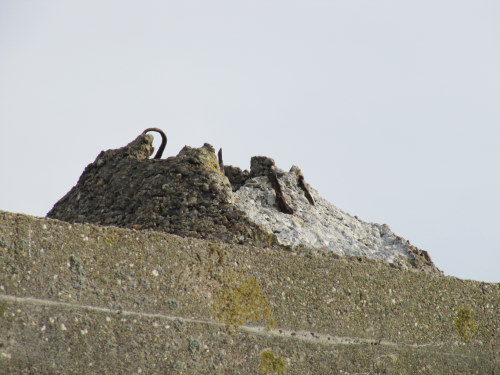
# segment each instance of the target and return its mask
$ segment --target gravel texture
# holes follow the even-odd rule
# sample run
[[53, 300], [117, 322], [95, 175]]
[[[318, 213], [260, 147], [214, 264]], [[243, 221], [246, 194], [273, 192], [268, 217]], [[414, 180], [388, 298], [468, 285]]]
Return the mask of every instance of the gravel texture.
[[[108, 226], [76, 224], [0, 211], [0, 374], [12, 375], [29, 374], [257, 374], [262, 353], [267, 349], [284, 359], [289, 374], [497, 374], [499, 369], [499, 339], [498, 310], [500, 298], [500, 285], [467, 280], [414, 270], [398, 270], [387, 263], [362, 257], [339, 256], [326, 250], [301, 249], [291, 252], [279, 249], [211, 242], [153, 231], [132, 230]], [[235, 274], [258, 282], [262, 293], [269, 301], [276, 324], [272, 331], [265, 331], [264, 322], [248, 322], [234, 333], [227, 332], [223, 324], [215, 319], [213, 308], [221, 287], [221, 275], [229, 276]], [[465, 308], [472, 312], [471, 322], [477, 327], [469, 342], [463, 342], [455, 324], [460, 311]]]

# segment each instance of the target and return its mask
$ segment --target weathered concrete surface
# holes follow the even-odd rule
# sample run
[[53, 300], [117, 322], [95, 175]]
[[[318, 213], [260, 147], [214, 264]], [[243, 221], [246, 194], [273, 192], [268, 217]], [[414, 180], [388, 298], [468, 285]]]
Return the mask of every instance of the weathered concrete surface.
[[[180, 237], [164, 233], [69, 223], [4, 212], [0, 214], [0, 374], [258, 374], [260, 355], [266, 348], [284, 358], [289, 374], [492, 374], [500, 372], [498, 355], [500, 344], [498, 316], [500, 303], [500, 285], [458, 279], [419, 271], [398, 270], [383, 262], [336, 256], [329, 252], [305, 250], [290, 252], [278, 249], [233, 245]], [[232, 271], [258, 281], [272, 308], [276, 323], [274, 330], [266, 331], [258, 321], [229, 334], [220, 322], [214, 321], [211, 308], [220, 286], [217, 275]], [[471, 308], [477, 329], [468, 343], [462, 342], [454, 324], [459, 308]]]

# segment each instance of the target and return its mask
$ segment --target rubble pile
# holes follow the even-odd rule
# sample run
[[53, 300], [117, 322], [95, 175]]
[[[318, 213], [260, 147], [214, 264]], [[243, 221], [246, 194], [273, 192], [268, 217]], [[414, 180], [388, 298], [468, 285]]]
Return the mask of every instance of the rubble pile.
[[365, 257], [385, 261], [400, 267], [412, 267], [438, 272], [427, 253], [411, 245], [407, 241], [393, 233], [387, 225], [367, 223], [342, 211], [324, 199], [306, 183], [303, 175], [298, 167], [293, 166], [289, 172], [284, 172], [276, 167], [273, 159], [261, 156], [252, 157], [250, 171], [231, 166], [223, 166], [221, 157], [218, 161], [214, 149], [209, 143], [199, 148], [184, 147], [177, 156], [164, 159], [150, 159], [153, 149], [151, 135], [143, 133], [125, 147], [101, 152], [93, 163], [87, 166], [76, 185], [58, 202], [46, 216], [64, 221], [110, 225], [138, 229], [150, 229], [184, 236], [261, 246], [278, 246], [285, 249], [310, 248], [324, 249], [343, 256]]

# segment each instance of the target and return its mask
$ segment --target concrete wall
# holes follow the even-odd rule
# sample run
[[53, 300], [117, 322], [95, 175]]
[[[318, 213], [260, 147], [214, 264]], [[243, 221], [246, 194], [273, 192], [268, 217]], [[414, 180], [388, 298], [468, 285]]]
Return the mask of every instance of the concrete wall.
[[[499, 360], [500, 338], [498, 318], [500, 299], [500, 284], [489, 284], [415, 271], [398, 270], [386, 264], [368, 260], [340, 258], [328, 253], [305, 250], [298, 252], [215, 243], [156, 232], [68, 223], [0, 211], [0, 374], [258, 374], [263, 352], [268, 350], [284, 360], [287, 374], [500, 374]], [[214, 303], [219, 300], [232, 277], [233, 291], [239, 292], [238, 284], [245, 280], [258, 281], [264, 303], [268, 300], [276, 325], [267, 331], [265, 321], [251, 321], [236, 329], [214, 319]], [[460, 311], [471, 311], [473, 316], [465, 322], [471, 336], [467, 343], [454, 324]]]

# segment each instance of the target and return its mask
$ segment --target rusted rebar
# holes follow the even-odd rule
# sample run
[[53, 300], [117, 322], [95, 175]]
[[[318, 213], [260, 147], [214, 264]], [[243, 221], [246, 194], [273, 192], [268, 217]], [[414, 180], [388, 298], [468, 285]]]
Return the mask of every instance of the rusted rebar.
[[304, 191], [304, 194], [307, 199], [311, 205], [315, 205], [315, 201], [311, 194], [307, 185], [305, 182], [304, 177], [302, 174], [299, 174], [297, 178], [299, 187]]
[[222, 148], [220, 148], [218, 152], [218, 161], [220, 169], [220, 171], [223, 173], [221, 174], [225, 174], [224, 166], [222, 156]]
[[161, 144], [156, 153], [154, 157], [154, 159], [160, 159], [166, 146], [167, 142], [167, 138], [165, 134], [161, 129], [157, 128], [147, 128], [141, 133], [144, 134], [145, 134], [152, 131], [156, 132], [160, 134], [162, 139]]
[[277, 204], [280, 211], [287, 214], [293, 214], [294, 212], [292, 208], [287, 203], [283, 193], [278, 179], [275, 171], [271, 170], [268, 174], [268, 178], [272, 186], [275, 191]]

